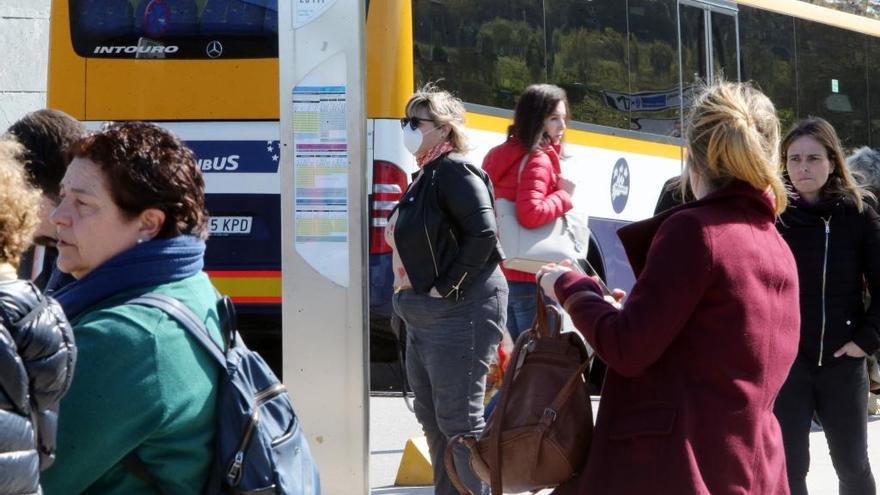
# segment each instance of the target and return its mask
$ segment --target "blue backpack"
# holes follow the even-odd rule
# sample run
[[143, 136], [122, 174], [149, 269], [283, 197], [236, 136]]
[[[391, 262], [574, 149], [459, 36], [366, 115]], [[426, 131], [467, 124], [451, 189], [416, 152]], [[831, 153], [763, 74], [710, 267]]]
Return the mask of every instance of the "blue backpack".
[[[247, 348], [235, 328], [234, 304], [224, 295], [217, 302], [226, 347], [225, 351], [211, 338], [203, 322], [178, 300], [165, 294], [151, 293], [130, 300], [127, 304], [137, 304], [161, 309], [178, 321], [216, 360], [224, 371], [218, 383], [217, 422], [214, 459], [205, 493], [209, 495], [221, 494], [290, 495], [320, 495], [319, 475], [307, 442], [286, 389], [259, 355]], [[122, 463], [136, 475], [148, 481], [161, 492], [161, 488], [137, 456], [131, 452]]]

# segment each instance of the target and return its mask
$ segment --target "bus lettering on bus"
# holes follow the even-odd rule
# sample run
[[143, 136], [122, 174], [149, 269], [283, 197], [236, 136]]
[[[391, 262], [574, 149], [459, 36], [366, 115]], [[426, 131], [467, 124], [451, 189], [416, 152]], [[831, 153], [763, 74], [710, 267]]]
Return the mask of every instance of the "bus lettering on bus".
[[231, 171], [238, 170], [240, 155], [234, 154], [236, 155], [220, 156], [212, 158], [198, 159], [199, 165], [202, 171], [221, 171], [219, 170]]
[[179, 46], [170, 45], [166, 46], [156, 45], [148, 45], [140, 46], [136, 45], [120, 46], [102, 46], [100, 45], [95, 47], [94, 54], [151, 54], [171, 54], [175, 53], [179, 50]]

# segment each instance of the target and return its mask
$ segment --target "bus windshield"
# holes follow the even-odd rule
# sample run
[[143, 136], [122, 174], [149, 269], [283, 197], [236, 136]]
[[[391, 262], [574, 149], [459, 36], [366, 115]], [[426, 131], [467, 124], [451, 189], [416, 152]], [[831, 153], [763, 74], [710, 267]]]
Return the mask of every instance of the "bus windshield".
[[156, 59], [272, 58], [277, 56], [277, 0], [71, 0], [69, 12], [73, 45], [78, 55], [91, 58]]

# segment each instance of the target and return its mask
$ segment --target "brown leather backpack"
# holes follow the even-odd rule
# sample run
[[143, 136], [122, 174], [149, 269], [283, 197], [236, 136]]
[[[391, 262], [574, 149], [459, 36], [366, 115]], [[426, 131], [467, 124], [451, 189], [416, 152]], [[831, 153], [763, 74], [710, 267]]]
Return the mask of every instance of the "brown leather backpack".
[[445, 466], [452, 482], [462, 495], [470, 494], [457, 475], [452, 456], [453, 447], [457, 441], [467, 446], [471, 453], [471, 466], [478, 477], [491, 486], [493, 495], [501, 495], [502, 491], [518, 493], [556, 486], [573, 477], [585, 464], [592, 436], [593, 419], [590, 398], [585, 380], [589, 370], [588, 352], [580, 336], [570, 332], [560, 332], [562, 318], [557, 307], [545, 305], [539, 285], [536, 295], [538, 309], [534, 326], [518, 338], [503, 382], [499, 400], [480, 439], [458, 435], [450, 440], [445, 456]]

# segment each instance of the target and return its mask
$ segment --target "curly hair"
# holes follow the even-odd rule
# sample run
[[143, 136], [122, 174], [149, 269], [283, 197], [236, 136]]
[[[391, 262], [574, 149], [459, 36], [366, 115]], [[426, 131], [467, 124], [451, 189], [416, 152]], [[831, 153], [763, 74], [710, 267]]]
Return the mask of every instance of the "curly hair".
[[208, 213], [205, 206], [204, 179], [191, 150], [169, 131], [151, 123], [134, 121], [108, 123], [100, 130], [74, 143], [69, 152], [71, 158], [86, 158], [98, 164], [104, 176], [113, 201], [128, 218], [134, 218], [149, 208], [160, 209], [165, 215], [165, 222], [156, 237], [161, 239], [190, 234], [205, 240], [208, 232], [207, 225]]
[[32, 237], [39, 223], [39, 215], [41, 192], [28, 182], [23, 165], [19, 160], [23, 152], [22, 146], [12, 139], [0, 139], [0, 261], [18, 266], [21, 255], [32, 243]]

